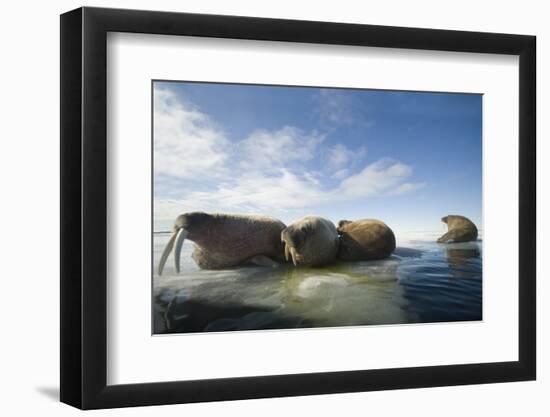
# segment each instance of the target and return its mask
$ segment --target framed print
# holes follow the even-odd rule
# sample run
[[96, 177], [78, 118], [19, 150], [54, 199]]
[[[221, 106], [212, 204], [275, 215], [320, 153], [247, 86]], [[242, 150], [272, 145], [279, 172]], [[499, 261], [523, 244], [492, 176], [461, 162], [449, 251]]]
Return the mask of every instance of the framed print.
[[256, 18], [93, 8], [82, 8], [61, 15], [61, 401], [85, 409], [531, 380], [536, 376], [535, 39], [530, 36]]

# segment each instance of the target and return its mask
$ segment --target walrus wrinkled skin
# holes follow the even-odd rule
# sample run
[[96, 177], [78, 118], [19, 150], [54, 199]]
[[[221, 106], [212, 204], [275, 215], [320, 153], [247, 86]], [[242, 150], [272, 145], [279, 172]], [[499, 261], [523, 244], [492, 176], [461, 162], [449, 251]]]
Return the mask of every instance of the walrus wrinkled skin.
[[395, 236], [391, 228], [381, 221], [370, 219], [364, 219], [355, 221], [344, 220], [340, 221], [337, 230], [340, 235], [340, 247], [338, 255], [338, 260], [349, 261], [362, 261], [383, 259], [389, 257], [394, 251], [396, 247], [396, 243]]
[[210, 214], [202, 212], [192, 212], [178, 216], [173, 227], [173, 233], [162, 254], [158, 268], [158, 274], [161, 275], [168, 257], [174, 248], [175, 266], [178, 273], [180, 269], [180, 254], [184, 240], [187, 239], [194, 242], [195, 246], [192, 257], [201, 269], [219, 269], [241, 265], [249, 263], [266, 266], [276, 265], [277, 262], [284, 262], [283, 247], [280, 237], [281, 231], [285, 228], [285, 224], [278, 220], [267, 216], [253, 215], [221, 214]]
[[464, 216], [456, 215], [449, 215], [442, 218], [442, 222], [446, 223], [448, 227], [448, 232], [446, 233], [437, 240], [438, 243], [444, 243], [463, 242], [476, 241], [478, 236], [478, 230], [474, 223]]
[[281, 239], [285, 246], [284, 250], [286, 259], [291, 258], [294, 266], [320, 266], [332, 263], [336, 259], [339, 243], [339, 239], [338, 234], [334, 225], [331, 221], [320, 217], [312, 216], [307, 216], [285, 228], [281, 234]]

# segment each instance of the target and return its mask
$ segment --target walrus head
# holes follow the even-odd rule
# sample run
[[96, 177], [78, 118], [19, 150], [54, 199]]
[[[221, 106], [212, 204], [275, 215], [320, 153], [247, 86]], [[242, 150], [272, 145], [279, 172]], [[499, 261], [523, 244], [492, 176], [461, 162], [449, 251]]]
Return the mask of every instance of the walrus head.
[[284, 246], [285, 259], [288, 261], [291, 257], [294, 266], [302, 265], [307, 266], [317, 266], [325, 264], [333, 260], [336, 256], [338, 245], [338, 235], [334, 226], [329, 220], [314, 216], [308, 216], [282, 229], [281, 236], [281, 240]]
[[468, 242], [477, 240], [478, 232], [476, 225], [471, 220], [464, 216], [458, 215], [447, 215], [440, 220], [447, 225], [449, 231], [442, 236], [436, 241], [439, 243]]
[[292, 225], [285, 228], [281, 233], [281, 240], [284, 245], [285, 258], [288, 262], [290, 257], [295, 267], [297, 266], [299, 249], [300, 250], [303, 248], [306, 238], [308, 231], [308, 226], [306, 225], [298, 226], [300, 225]]
[[168, 242], [161, 256], [158, 268], [158, 274], [161, 275], [168, 257], [174, 248], [175, 267], [178, 274], [180, 271], [180, 256], [183, 243], [185, 239], [194, 240], [203, 226], [212, 217], [208, 214], [203, 212], [191, 212], [178, 216], [173, 227], [173, 233]]

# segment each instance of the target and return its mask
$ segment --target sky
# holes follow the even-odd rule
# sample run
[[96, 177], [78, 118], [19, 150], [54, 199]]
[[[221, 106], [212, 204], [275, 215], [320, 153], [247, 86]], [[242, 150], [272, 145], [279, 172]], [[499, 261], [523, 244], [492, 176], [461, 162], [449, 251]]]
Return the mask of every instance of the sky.
[[318, 215], [332, 220], [374, 218], [384, 221], [396, 231], [431, 231], [446, 230], [440, 218], [451, 213], [465, 215], [482, 228], [482, 95], [440, 93], [208, 83], [153, 81], [153, 124], [154, 230], [169, 230], [176, 216], [191, 211], [264, 214], [278, 218], [287, 224], [306, 215]]

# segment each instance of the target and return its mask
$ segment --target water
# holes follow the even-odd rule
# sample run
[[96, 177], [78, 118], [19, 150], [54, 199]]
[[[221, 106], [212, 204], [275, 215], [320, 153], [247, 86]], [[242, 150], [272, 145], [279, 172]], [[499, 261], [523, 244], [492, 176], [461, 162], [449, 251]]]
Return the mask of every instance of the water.
[[[482, 241], [441, 245], [434, 242], [438, 234], [423, 233], [402, 238], [392, 257], [379, 261], [343, 263], [321, 268], [294, 268], [291, 264], [274, 267], [245, 267], [216, 271], [200, 270], [190, 258], [194, 243], [186, 241], [182, 249], [180, 274], [176, 274], [171, 255], [161, 278], [157, 274], [153, 278], [153, 325], [155, 334], [174, 333], [346, 326], [482, 320]], [[156, 266], [170, 234], [154, 234], [154, 262]]]

